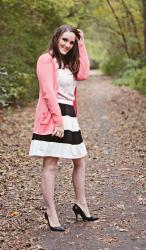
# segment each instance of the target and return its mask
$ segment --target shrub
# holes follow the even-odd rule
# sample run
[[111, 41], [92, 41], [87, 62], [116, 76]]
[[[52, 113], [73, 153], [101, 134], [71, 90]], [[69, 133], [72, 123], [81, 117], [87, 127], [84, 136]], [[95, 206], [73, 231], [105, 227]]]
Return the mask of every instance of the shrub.
[[124, 58], [119, 54], [112, 54], [110, 55], [105, 55], [103, 59], [100, 64], [100, 67], [102, 71], [105, 75], [110, 75], [114, 76], [118, 74], [124, 66]]
[[12, 71], [12, 68], [9, 69], [5, 67], [2, 67], [0, 71], [0, 93], [1, 91], [0, 100], [0, 107], [6, 107], [10, 105], [15, 105], [20, 104], [18, 105], [23, 105], [27, 102], [33, 100], [37, 95], [37, 84], [35, 79], [35, 75], [31, 73], [27, 73], [15, 71]]
[[130, 58], [123, 58], [123, 64], [118, 74], [118, 77], [120, 77], [124, 74], [127, 75], [125, 74], [129, 75], [130, 73], [131, 70], [131, 73], [135, 73], [132, 71], [136, 71], [135, 70], [140, 68], [141, 66], [141, 64], [139, 60], [134, 60]]
[[132, 88], [136, 89], [142, 93], [146, 94], [146, 66], [142, 66], [142, 64], [140, 60], [136, 60], [121, 56], [113, 53], [112, 55], [105, 57], [104, 58], [100, 65], [101, 69], [102, 70], [104, 74], [109, 75], [115, 76], [115, 79], [113, 80], [113, 84], [120, 86], [128, 86]]
[[128, 71], [125, 71], [122, 76], [118, 78], [113, 81], [113, 84], [121, 86], [125, 85], [126, 86], [130, 86], [130, 87], [135, 89], [139, 91], [144, 94], [146, 94], [146, 65], [145, 67], [137, 69], [132, 68], [127, 70]]

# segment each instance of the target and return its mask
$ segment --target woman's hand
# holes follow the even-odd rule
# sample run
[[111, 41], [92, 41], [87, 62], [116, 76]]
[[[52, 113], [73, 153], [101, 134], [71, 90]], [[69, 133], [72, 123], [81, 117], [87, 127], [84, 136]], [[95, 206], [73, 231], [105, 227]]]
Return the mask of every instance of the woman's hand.
[[84, 40], [84, 34], [82, 30], [78, 29], [77, 29], [80, 35], [80, 40]]
[[64, 135], [64, 127], [62, 126], [56, 126], [52, 134], [53, 137], [54, 135], [60, 137], [61, 139]]

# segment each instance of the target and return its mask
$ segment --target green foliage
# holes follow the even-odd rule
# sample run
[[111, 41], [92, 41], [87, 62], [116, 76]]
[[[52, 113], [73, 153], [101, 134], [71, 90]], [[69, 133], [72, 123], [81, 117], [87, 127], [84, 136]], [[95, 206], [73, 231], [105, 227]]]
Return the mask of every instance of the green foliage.
[[104, 74], [108, 75], [112, 75], [113, 76], [117, 75], [124, 66], [124, 58], [119, 54], [112, 54], [110, 55], [104, 55], [102, 60], [100, 64], [100, 67]]
[[96, 21], [97, 25], [96, 29], [99, 35], [99, 37], [102, 41], [107, 52], [109, 53], [113, 50], [121, 54], [126, 55], [131, 58], [135, 59], [140, 56], [144, 53], [143, 39], [144, 35], [143, 30], [143, 21], [142, 8], [141, 1], [133, 0], [125, 1], [127, 0], [119, 0], [121, 1], [112, 0], [100, 1], [96, 0], [96, 8], [94, 8], [93, 15]]
[[124, 85], [129, 86], [138, 90], [146, 94], [146, 87], [145, 66], [146, 51], [144, 45], [144, 39], [146, 32], [144, 34], [144, 6], [142, 5], [142, 1], [132, 0], [127, 1], [125, 0], [115, 1], [117, 0], [108, 0], [104, 1], [96, 0], [96, 8], [94, 8], [93, 15], [95, 19], [96, 26], [95, 26], [98, 36], [98, 41], [100, 40], [103, 45], [99, 59], [99, 65], [104, 74], [114, 76], [115, 80], [113, 82], [118, 85]]
[[141, 65], [140, 60], [136, 59], [138, 60], [134, 60], [129, 58], [123, 58], [123, 66], [120, 70], [119, 75], [120, 77], [124, 72], [126, 75], [126, 72], [130, 72], [128, 71], [139, 69], [137, 68], [141, 67]]
[[9, 68], [9, 70], [4, 67], [2, 69], [1, 67], [0, 78], [0, 94], [1, 92], [0, 99], [0, 107], [6, 107], [10, 105], [17, 105], [15, 104], [23, 105], [27, 102], [37, 97], [37, 85], [36, 80], [34, 74], [22, 73], [21, 73], [17, 71], [13, 71], [12, 67], [10, 70]]
[[35, 70], [37, 57], [48, 47], [48, 42], [55, 28], [63, 23], [64, 18], [68, 13], [69, 9], [73, 4], [73, 0], [65, 1], [56, 1], [52, 0], [38, 1], [34, 0], [30, 2], [26, 0], [21, 1], [13, 0], [14, 1], [6, 0], [2, 0], [0, 4], [1, 6], [1, 18], [2, 16], [1, 28], [2, 34], [0, 44], [1, 49], [0, 52], [1, 63], [0, 86], [0, 107], [6, 107], [10, 105], [15, 105], [17, 104], [22, 105], [31, 100], [37, 96], [38, 88], [34, 73]]
[[[48, 46], [52, 34], [57, 27], [65, 23], [81, 28], [85, 34], [87, 46], [91, 63], [91, 68], [97, 68], [100, 66], [105, 74], [118, 77], [119, 84], [128, 84], [138, 89], [145, 88], [144, 70], [141, 65], [143, 58], [146, 58], [144, 47], [144, 35], [143, 28], [144, 26], [141, 1], [133, 0], [122, 0], [118, 1], [114, 0], [99, 1], [101, 0], [67, 0], [60, 1], [56, 0], [43, 0], [45, 1], [34, 0], [30, 1], [26, 0], [21, 1], [15, 0], [0, 0], [1, 14], [1, 22], [0, 26], [1, 30], [0, 51], [1, 65], [5, 65], [0, 76], [1, 80], [0, 87], [1, 94], [0, 99], [0, 106], [5, 106], [17, 104], [23, 104], [31, 100], [37, 96], [38, 86], [36, 82], [35, 73], [36, 61], [38, 57]], [[133, 84], [131, 78], [134, 77]], [[143, 77], [139, 76], [142, 72]]]
[[99, 51], [98, 53], [99, 49], [99, 44], [97, 44], [95, 38], [94, 40], [88, 39], [86, 41], [86, 45], [90, 59], [90, 69], [95, 69], [99, 68]]
[[128, 58], [123, 57], [120, 55], [116, 55], [113, 53], [112, 55], [108, 56], [106, 56], [102, 63], [101, 62], [100, 66], [104, 74], [114, 76], [113, 84], [120, 86], [128, 86], [137, 90], [144, 94], [146, 94], [146, 66], [141, 66], [143, 65], [141, 61], [138, 59], [136, 60]]
[[65, 23], [71, 24], [87, 30], [92, 21], [92, 17], [88, 17], [92, 6], [87, 0], [77, 1], [79, 0], [64, 0], [60, 1], [56, 0], [46, 0], [42, 1], [34, 0], [30, 1], [26, 0], [21, 1], [15, 0], [0, 0], [1, 14], [1, 36], [0, 45], [1, 71], [3, 71], [0, 76], [1, 80], [0, 87], [1, 94], [0, 99], [0, 106], [3, 107], [16, 104], [23, 104], [31, 100], [37, 96], [37, 90], [38, 92], [35, 76], [34, 78], [34, 73], [38, 56], [47, 48], [52, 34], [57, 27]]
[[135, 89], [139, 91], [144, 94], [146, 94], [146, 66], [142, 68], [138, 68], [137, 65], [138, 67], [139, 62], [133, 62], [133, 65], [128, 63], [129, 64], [125, 65], [126, 70], [122, 72], [120, 72], [119, 77], [113, 81], [113, 84], [120, 86], [130, 86], [130, 87]]

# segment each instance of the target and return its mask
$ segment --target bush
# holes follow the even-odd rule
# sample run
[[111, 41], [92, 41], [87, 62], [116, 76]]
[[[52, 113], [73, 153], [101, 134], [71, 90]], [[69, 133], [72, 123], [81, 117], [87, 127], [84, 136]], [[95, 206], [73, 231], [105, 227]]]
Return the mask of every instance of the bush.
[[104, 74], [109, 75], [115, 76], [115, 79], [113, 80], [113, 84], [120, 86], [128, 86], [132, 88], [136, 89], [141, 92], [141, 93], [146, 94], [146, 66], [142, 66], [142, 64], [140, 60], [136, 60], [121, 56], [113, 53], [112, 55], [106, 57], [106, 55], [104, 58], [102, 63], [101, 61], [100, 67]]
[[15, 71], [13, 72], [12, 68], [6, 69], [6, 67], [2, 67], [0, 71], [0, 93], [1, 91], [0, 100], [0, 107], [6, 107], [10, 105], [15, 105], [20, 104], [18, 105], [23, 105], [27, 102], [32, 100], [35, 98], [36, 98], [38, 90], [37, 87], [36, 78], [35, 80], [35, 75], [31, 73], [27, 73]]
[[129, 75], [131, 71], [132, 74], [133, 73], [135, 72], [132, 72], [140, 68], [141, 66], [141, 64], [139, 60], [135, 60], [128, 58], [123, 58], [123, 65], [120, 70], [118, 74], [117, 73], [118, 77], [122, 77], [123, 73], [125, 75]]
[[113, 81], [113, 84], [121, 86], [130, 86], [130, 87], [135, 89], [139, 91], [144, 94], [146, 94], [146, 65], [145, 67], [137, 69], [132, 68], [125, 71], [121, 76], [121, 77], [118, 78]]
[[103, 59], [100, 64], [100, 67], [102, 71], [105, 75], [110, 75], [114, 76], [118, 74], [124, 66], [124, 58], [119, 54], [112, 54], [110, 55], [105, 55]]

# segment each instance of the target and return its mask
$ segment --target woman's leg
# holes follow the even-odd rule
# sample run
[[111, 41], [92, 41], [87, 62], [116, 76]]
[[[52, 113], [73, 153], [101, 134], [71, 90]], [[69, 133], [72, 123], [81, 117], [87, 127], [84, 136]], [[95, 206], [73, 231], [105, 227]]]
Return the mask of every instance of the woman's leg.
[[60, 226], [60, 225], [56, 211], [55, 207], [54, 198], [55, 179], [55, 177], [58, 158], [54, 157], [44, 157], [43, 161], [42, 178], [42, 182], [41, 184], [43, 196], [45, 203], [47, 207], [47, 212], [49, 219], [49, 221], [52, 227]]
[[73, 159], [74, 167], [72, 175], [73, 186], [75, 191], [76, 199], [76, 204], [78, 204], [84, 212], [87, 217], [90, 217], [90, 215], [86, 200], [85, 193], [85, 175], [86, 159], [84, 156], [83, 158], [75, 159]]

